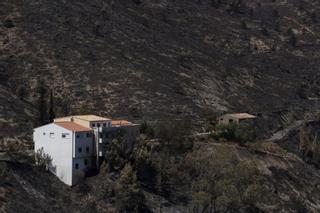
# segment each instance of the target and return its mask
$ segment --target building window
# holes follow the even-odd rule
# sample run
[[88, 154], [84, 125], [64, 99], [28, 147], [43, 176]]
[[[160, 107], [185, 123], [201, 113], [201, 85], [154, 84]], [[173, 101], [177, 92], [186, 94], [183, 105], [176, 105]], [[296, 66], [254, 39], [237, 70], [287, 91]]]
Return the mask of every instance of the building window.
[[87, 138], [91, 137], [91, 133], [88, 133], [86, 134]]
[[105, 123], [103, 123], [103, 127], [107, 127], [107, 124]]
[[46, 135], [45, 131], [43, 134], [44, 135]]
[[88, 161], [86, 158], [84, 161], [84, 165], [86, 165], [87, 167]]
[[95, 127], [95, 124], [93, 122], [92, 127]]
[[89, 147], [87, 145], [86, 150], [87, 154], [89, 151]]
[[81, 153], [82, 152], [82, 148], [80, 148], [82, 147], [78, 148], [78, 152]]
[[54, 133], [50, 133], [50, 138], [54, 138]]
[[78, 169], [79, 167], [78, 163], [75, 164], [75, 169]]
[[229, 119], [229, 123], [233, 123], [234, 120], [233, 119]]
[[100, 127], [100, 123], [99, 124], [98, 122], [97, 127]]
[[71, 138], [70, 137], [70, 134], [68, 133], [62, 133], [62, 138], [67, 139]]

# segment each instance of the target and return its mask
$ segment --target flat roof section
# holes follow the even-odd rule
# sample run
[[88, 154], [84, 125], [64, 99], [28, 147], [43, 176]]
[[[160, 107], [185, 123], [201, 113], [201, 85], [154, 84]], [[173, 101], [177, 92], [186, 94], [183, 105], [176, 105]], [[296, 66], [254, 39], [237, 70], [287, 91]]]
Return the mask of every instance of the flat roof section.
[[111, 121], [111, 119], [95, 115], [77, 115], [72, 117], [88, 121]]
[[95, 115], [72, 115], [74, 116], [69, 116], [53, 119], [57, 122], [61, 121], [70, 120], [73, 118], [75, 118], [87, 121], [111, 121], [111, 119]]

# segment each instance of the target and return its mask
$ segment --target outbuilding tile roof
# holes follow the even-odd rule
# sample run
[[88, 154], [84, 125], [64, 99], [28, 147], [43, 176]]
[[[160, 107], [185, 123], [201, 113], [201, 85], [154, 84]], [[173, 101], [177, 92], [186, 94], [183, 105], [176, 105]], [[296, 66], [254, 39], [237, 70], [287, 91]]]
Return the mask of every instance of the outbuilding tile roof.
[[236, 113], [232, 114], [228, 114], [226, 115], [230, 116], [234, 118], [241, 119], [251, 119], [256, 118], [256, 116], [246, 113]]

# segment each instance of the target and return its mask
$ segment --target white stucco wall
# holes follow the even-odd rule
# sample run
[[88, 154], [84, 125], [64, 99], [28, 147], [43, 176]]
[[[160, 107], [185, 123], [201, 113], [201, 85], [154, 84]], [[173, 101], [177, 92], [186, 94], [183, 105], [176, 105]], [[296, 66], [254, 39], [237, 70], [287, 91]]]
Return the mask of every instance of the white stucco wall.
[[[239, 119], [236, 118], [229, 115], [224, 115], [220, 117], [219, 118], [219, 124], [223, 124], [226, 125], [232, 123], [239, 124], [237, 123], [239, 123]], [[232, 122], [231, 121], [232, 119]]]
[[[34, 131], [33, 138], [34, 142], [35, 152], [43, 147], [45, 153], [50, 155], [52, 159], [52, 164], [51, 172], [55, 174], [58, 178], [66, 184], [72, 186], [72, 157], [73, 135], [72, 131], [63, 128], [55, 124], [50, 124], [37, 128]], [[67, 138], [62, 138], [62, 134], [69, 134]], [[53, 132], [54, 134], [49, 135]]]

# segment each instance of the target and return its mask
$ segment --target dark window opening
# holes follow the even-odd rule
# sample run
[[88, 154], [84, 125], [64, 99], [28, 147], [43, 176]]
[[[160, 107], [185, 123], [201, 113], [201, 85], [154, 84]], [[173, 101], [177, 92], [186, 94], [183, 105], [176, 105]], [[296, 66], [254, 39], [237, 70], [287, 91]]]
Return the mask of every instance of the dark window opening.
[[105, 123], [103, 123], [103, 127], [107, 127], [107, 124]]
[[54, 138], [54, 133], [50, 133], [50, 138]]
[[69, 133], [62, 133], [62, 138], [67, 139], [69, 138]]
[[80, 154], [82, 152], [82, 148], [79, 148], [78, 151]]
[[87, 167], [88, 162], [86, 158], [84, 161], [84, 165], [86, 165]]
[[229, 123], [233, 123], [234, 120], [233, 119], [229, 119]]
[[97, 127], [100, 127], [100, 123], [99, 124], [98, 122]]
[[92, 127], [95, 127], [95, 124], [93, 122]]
[[77, 164], [75, 164], [75, 169], [78, 169], [79, 167], [79, 165]]
[[86, 152], [89, 152], [89, 147], [86, 147]]

